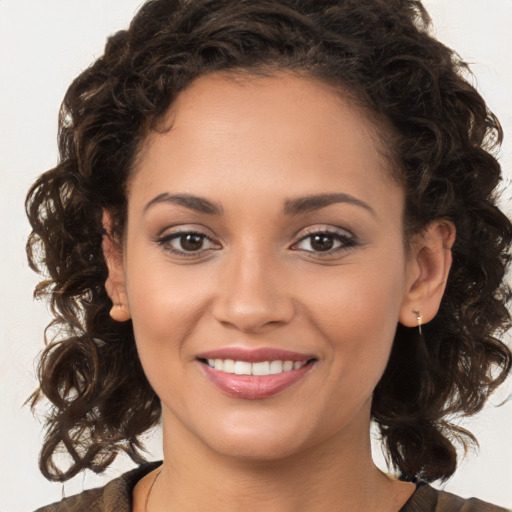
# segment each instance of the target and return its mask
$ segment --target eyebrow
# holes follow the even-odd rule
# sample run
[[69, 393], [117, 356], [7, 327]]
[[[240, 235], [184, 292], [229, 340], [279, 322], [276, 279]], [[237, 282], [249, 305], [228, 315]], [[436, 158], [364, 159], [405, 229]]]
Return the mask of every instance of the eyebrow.
[[332, 193], [330, 194], [325, 194], [311, 195], [294, 199], [286, 200], [284, 210], [285, 214], [290, 215], [296, 215], [320, 209], [336, 203], [344, 203], [354, 205], [365, 209], [375, 217], [377, 212], [367, 203], [348, 194], [342, 193]]
[[151, 200], [144, 206], [144, 213], [154, 205], [164, 203], [170, 203], [185, 207], [198, 212], [213, 215], [223, 215], [223, 210], [222, 206], [207, 199], [189, 194], [176, 194], [172, 195], [168, 193], [162, 193]]
[[[324, 194], [310, 195], [293, 199], [289, 199], [285, 201], [284, 210], [285, 215], [296, 215], [313, 211], [338, 203], [344, 203], [354, 205], [365, 209], [374, 216], [376, 216], [375, 210], [369, 205], [363, 201], [345, 193], [333, 193], [329, 194]], [[205, 198], [189, 194], [176, 194], [162, 193], [151, 200], [144, 206], [144, 212], [156, 204], [167, 203], [175, 204], [203, 213], [211, 215], [222, 215], [224, 211], [221, 205]]]

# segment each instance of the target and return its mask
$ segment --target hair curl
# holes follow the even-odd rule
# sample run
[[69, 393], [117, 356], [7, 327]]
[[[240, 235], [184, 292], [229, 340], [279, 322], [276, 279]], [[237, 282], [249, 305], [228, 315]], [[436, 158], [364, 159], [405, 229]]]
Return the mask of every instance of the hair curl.
[[[426, 341], [399, 324], [388, 367], [374, 392], [372, 416], [379, 426], [392, 464], [408, 479], [418, 477], [429, 481], [448, 478], [456, 468], [455, 438], [473, 439], [471, 434], [450, 423], [447, 418], [479, 412], [489, 394], [506, 378], [511, 366], [511, 352], [496, 336], [509, 327], [510, 317], [506, 305], [511, 293], [504, 280], [512, 237], [512, 224], [496, 205], [496, 188], [500, 180], [500, 166], [490, 151], [503, 139], [500, 124], [465, 76], [467, 68], [457, 55], [428, 34], [429, 17], [419, 1], [397, 0], [151, 0], [144, 4], [128, 28], [109, 37], [103, 56], [74, 80], [66, 94], [60, 111], [58, 165], [41, 176], [28, 192], [26, 208], [32, 229], [26, 248], [32, 268], [48, 276], [36, 287], [35, 296], [48, 296], [54, 317], [39, 367], [40, 388], [34, 393], [33, 404], [44, 395], [52, 404], [39, 466], [47, 479], [66, 480], [85, 468], [103, 472], [120, 450], [141, 461], [141, 434], [160, 420], [161, 404], [146, 379], [137, 356], [131, 322], [117, 323], [108, 316], [111, 305], [104, 286], [108, 273], [101, 249], [103, 208], [112, 213], [117, 235], [123, 232], [126, 209], [126, 184], [142, 140], [158, 124], [178, 93], [200, 75], [221, 70], [251, 73], [285, 70], [318, 78], [354, 95], [362, 105], [393, 127], [388, 143], [399, 165], [395, 171], [406, 191], [406, 232], [417, 232], [435, 218], [448, 218], [456, 225], [457, 237], [453, 250], [453, 265], [439, 313], [423, 330]], [[68, 469], [60, 470], [53, 458], [62, 448], [73, 457]]]

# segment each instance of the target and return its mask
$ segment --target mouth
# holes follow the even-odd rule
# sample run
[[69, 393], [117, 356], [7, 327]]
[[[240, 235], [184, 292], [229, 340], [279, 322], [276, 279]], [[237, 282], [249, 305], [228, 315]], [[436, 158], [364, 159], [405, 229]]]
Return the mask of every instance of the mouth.
[[275, 375], [299, 369], [313, 361], [312, 359], [304, 361], [280, 360], [273, 360], [257, 362], [253, 362], [229, 359], [208, 359], [201, 361], [210, 367], [216, 370], [231, 374], [240, 375], [247, 375], [260, 376]]
[[248, 351], [237, 349], [229, 349], [201, 354], [197, 359], [201, 364], [201, 369], [211, 383], [222, 393], [232, 397], [253, 400], [268, 398], [281, 392], [302, 380], [317, 362], [317, 358], [292, 352], [263, 349]]

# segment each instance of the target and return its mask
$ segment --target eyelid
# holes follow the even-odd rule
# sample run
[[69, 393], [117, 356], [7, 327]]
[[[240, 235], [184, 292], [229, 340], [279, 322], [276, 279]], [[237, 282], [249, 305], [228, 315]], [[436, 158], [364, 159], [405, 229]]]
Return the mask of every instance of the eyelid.
[[[211, 236], [200, 229], [192, 227], [187, 227], [180, 225], [181, 226], [169, 227], [164, 230], [154, 238], [154, 242], [163, 247], [168, 252], [174, 255], [181, 257], [189, 258], [205, 256], [205, 253], [221, 248], [221, 244], [218, 242]], [[174, 240], [179, 239], [179, 237], [188, 234], [197, 235], [210, 242], [216, 247], [211, 247], [194, 251], [177, 250], [171, 247], [170, 243]]]
[[[330, 226], [320, 226], [316, 227], [310, 227], [303, 230], [296, 236], [296, 240], [291, 247], [292, 250], [301, 250], [316, 257], [331, 257], [359, 245], [359, 241], [354, 234], [347, 230], [342, 228]], [[314, 235], [320, 235], [325, 234], [336, 237], [341, 244], [341, 246], [327, 251], [316, 251], [301, 249], [294, 249], [299, 243]]]
[[354, 237], [354, 235], [351, 231], [346, 228], [329, 224], [316, 224], [302, 228], [295, 234], [295, 238], [301, 238], [304, 236], [311, 234], [324, 233], [341, 234], [345, 234], [350, 237]]
[[210, 229], [203, 225], [199, 223], [195, 223], [193, 222], [189, 223], [178, 222], [174, 224], [167, 224], [162, 228], [157, 231], [154, 237], [155, 240], [172, 234], [179, 233], [195, 233], [214, 239], [215, 237], [212, 233]]

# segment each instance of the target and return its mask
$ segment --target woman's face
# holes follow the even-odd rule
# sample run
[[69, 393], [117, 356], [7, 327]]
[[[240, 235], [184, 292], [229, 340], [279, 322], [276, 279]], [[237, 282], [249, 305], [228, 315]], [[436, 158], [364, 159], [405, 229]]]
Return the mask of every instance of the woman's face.
[[164, 428], [176, 438], [189, 440], [217, 453], [244, 458], [281, 458], [326, 442], [339, 443], [367, 438], [372, 392], [385, 369], [399, 316], [413, 315], [407, 299], [413, 273], [404, 246], [402, 222], [404, 193], [392, 178], [374, 137], [372, 125], [355, 109], [317, 81], [286, 75], [262, 78], [234, 77], [217, 74], [198, 79], [177, 98], [167, 119], [170, 130], [149, 135], [130, 184], [127, 228], [122, 263], [122, 287], [126, 292], [140, 358], [149, 381], [162, 401]]

